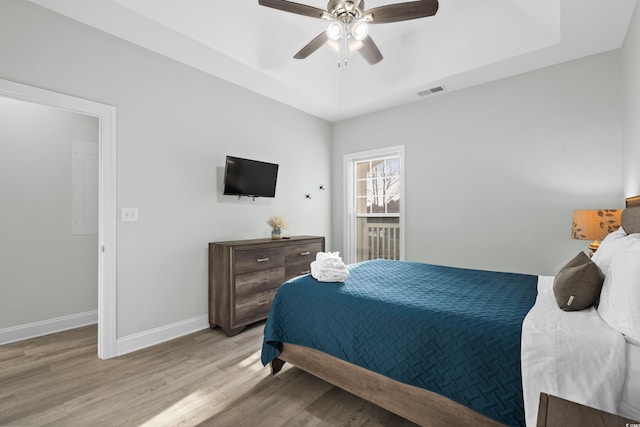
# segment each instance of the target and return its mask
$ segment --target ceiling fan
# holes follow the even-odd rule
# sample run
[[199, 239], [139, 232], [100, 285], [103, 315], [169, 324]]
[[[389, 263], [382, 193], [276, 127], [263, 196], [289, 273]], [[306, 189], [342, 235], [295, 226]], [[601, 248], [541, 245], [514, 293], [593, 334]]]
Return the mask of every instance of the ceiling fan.
[[329, 20], [327, 30], [318, 35], [293, 56], [297, 59], [304, 59], [324, 45], [327, 44], [339, 51], [346, 66], [348, 53], [358, 51], [371, 66], [381, 61], [383, 57], [377, 46], [368, 34], [368, 24], [375, 24], [390, 23], [421, 18], [435, 15], [439, 5], [438, 0], [422, 0], [391, 4], [364, 11], [364, 0], [329, 0], [326, 10], [285, 0], [259, 0], [260, 5], [300, 15]]

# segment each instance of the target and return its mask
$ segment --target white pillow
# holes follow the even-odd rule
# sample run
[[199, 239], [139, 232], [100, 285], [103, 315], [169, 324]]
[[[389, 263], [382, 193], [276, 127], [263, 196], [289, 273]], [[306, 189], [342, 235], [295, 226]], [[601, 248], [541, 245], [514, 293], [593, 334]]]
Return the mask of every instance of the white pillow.
[[631, 242], [625, 250], [616, 253], [606, 276], [600, 296], [598, 312], [603, 319], [613, 328], [621, 332], [630, 340], [640, 344], [640, 239], [638, 234], [633, 234], [624, 239]]
[[627, 234], [621, 226], [617, 231], [611, 233], [606, 236], [593, 256], [592, 260], [600, 269], [606, 277], [607, 272], [616, 253], [633, 242], [626, 240]]

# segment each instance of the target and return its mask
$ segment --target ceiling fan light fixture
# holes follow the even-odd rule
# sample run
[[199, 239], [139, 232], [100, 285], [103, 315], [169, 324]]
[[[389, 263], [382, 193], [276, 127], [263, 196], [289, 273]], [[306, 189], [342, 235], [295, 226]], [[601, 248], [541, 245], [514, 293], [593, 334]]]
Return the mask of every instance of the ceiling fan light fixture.
[[411, 0], [398, 3], [398, 0], [388, 4], [365, 10], [365, 0], [329, 0], [326, 9], [316, 7], [287, 0], [258, 0], [259, 5], [291, 13], [330, 21], [325, 31], [319, 34], [294, 55], [294, 59], [304, 59], [321, 47], [327, 45], [333, 48], [337, 45], [342, 61], [346, 66], [346, 58], [353, 52], [359, 52], [371, 66], [378, 63], [384, 58], [373, 40], [368, 34], [368, 23], [379, 24], [398, 22], [417, 19], [435, 15], [439, 7], [439, 0]]
[[356, 21], [355, 23], [351, 25], [350, 32], [352, 36], [355, 40], [361, 41], [365, 39], [367, 37], [368, 31], [368, 26], [366, 22], [360, 21]]
[[332, 40], [338, 40], [342, 37], [343, 31], [342, 25], [338, 22], [335, 21], [330, 23], [327, 27], [326, 32], [327, 36]]

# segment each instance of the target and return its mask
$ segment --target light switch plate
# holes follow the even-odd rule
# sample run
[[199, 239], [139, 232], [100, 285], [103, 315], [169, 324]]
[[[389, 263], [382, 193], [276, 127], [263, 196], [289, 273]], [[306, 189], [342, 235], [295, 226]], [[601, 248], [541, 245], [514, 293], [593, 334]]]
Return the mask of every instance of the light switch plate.
[[121, 213], [121, 221], [124, 222], [138, 222], [138, 208], [122, 208]]

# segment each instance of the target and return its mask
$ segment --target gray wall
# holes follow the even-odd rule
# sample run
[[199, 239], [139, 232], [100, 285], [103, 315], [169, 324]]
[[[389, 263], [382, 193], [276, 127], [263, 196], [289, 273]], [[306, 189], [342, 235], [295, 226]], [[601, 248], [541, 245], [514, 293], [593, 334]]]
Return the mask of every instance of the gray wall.
[[631, 22], [622, 51], [622, 72], [624, 108], [624, 157], [625, 161], [624, 193], [626, 197], [640, 195], [640, 77], [640, 32], [640, 7], [637, 6]]
[[[330, 249], [330, 153], [331, 127], [329, 123], [195, 70], [22, 0], [2, 0], [0, 6], [0, 78], [117, 106], [117, 207], [138, 207], [140, 219], [139, 223], [118, 223], [117, 334], [119, 338], [207, 314], [207, 242], [220, 240], [267, 237], [271, 234], [266, 221], [273, 214], [282, 215], [291, 222], [290, 234], [325, 235]], [[280, 163], [277, 198], [252, 201], [221, 195], [221, 169], [227, 154]], [[328, 191], [318, 191], [319, 184], [326, 184]], [[304, 193], [312, 192], [312, 200], [305, 199]]]
[[[117, 106], [118, 124], [118, 207], [139, 207], [140, 223], [118, 223], [118, 338], [206, 314], [206, 242], [270, 235], [265, 220], [274, 213], [286, 216], [292, 224], [290, 234], [315, 234], [328, 236], [328, 250], [342, 250], [342, 166], [343, 154], [404, 143], [406, 152], [406, 203], [407, 259], [450, 265], [545, 274], [552, 274], [587, 243], [568, 238], [573, 208], [622, 207], [623, 183], [625, 196], [640, 193], [640, 169], [636, 162], [640, 149], [638, 117], [640, 98], [636, 76], [640, 67], [637, 10], [623, 51], [603, 54], [335, 124], [331, 124], [202, 73], [21, 0], [0, 1], [0, 78], [40, 87]], [[278, 162], [281, 166], [277, 198], [253, 202], [220, 196], [221, 167], [227, 154]], [[35, 320], [11, 318], [9, 325]], [[318, 192], [318, 184], [327, 184], [328, 191]], [[308, 191], [314, 196], [310, 201], [303, 197]]]
[[1, 202], [0, 219], [0, 329], [54, 318], [97, 310], [98, 270], [97, 235], [72, 235], [71, 218], [72, 206], [71, 141], [98, 142], [98, 119], [42, 106], [0, 97], [0, 197]]
[[333, 133], [333, 205], [334, 243], [339, 247], [343, 240], [342, 228], [343, 196], [337, 185], [343, 178], [343, 154], [399, 144], [405, 144], [406, 165], [405, 170], [406, 259], [445, 265], [551, 275], [589, 243], [569, 239], [573, 209], [596, 208], [619, 208], [623, 205], [622, 178], [622, 111], [619, 79], [620, 69], [620, 53], [615, 51], [578, 60], [457, 92], [453, 92], [404, 106], [337, 123]]

